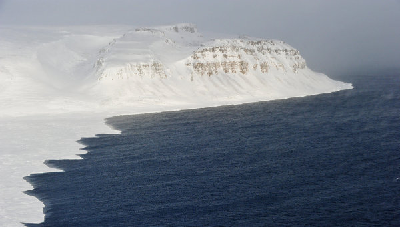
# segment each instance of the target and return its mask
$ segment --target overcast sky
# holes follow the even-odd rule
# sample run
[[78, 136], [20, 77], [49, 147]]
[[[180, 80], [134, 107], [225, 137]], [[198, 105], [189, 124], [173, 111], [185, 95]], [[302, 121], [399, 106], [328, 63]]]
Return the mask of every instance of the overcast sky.
[[241, 34], [265, 38], [281, 39], [298, 49], [306, 60], [310, 68], [328, 74], [345, 74], [353, 71], [380, 70], [386, 68], [400, 68], [400, 0], [0, 0], [0, 25], [76, 25], [99, 24], [120, 24], [136, 26], [144, 26], [161, 25], [185, 22], [195, 23], [200, 31], [211, 31], [224, 33]]

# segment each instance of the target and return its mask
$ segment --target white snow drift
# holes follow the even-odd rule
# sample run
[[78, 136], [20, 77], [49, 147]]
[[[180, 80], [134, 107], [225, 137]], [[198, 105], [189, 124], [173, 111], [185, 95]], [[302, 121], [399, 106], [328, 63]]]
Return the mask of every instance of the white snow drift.
[[305, 61], [297, 50], [282, 41], [243, 37], [228, 38], [220, 37], [211, 37], [199, 33], [193, 24], [179, 24], [178, 25], [149, 28], [132, 28], [111, 26], [48, 28], [16, 27], [0, 27], [0, 103], [0, 226], [19, 226], [23, 223], [35, 223], [43, 221], [42, 203], [35, 198], [25, 195], [23, 191], [33, 188], [22, 178], [32, 173], [56, 171], [45, 166], [43, 162], [48, 159], [77, 158], [80, 146], [75, 141], [83, 137], [90, 137], [97, 133], [117, 133], [103, 124], [104, 118], [119, 114], [131, 114], [213, 106], [304, 96], [337, 91], [352, 88], [351, 84], [335, 81], [322, 74], [316, 73], [308, 69]]

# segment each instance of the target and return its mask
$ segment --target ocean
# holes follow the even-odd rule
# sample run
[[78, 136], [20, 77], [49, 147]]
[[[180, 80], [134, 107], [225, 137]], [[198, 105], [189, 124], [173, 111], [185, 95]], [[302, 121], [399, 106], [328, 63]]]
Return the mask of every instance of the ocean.
[[231, 106], [128, 116], [118, 116], [107, 119], [107, 123], [123, 132], [116, 135], [101, 134], [93, 138], [82, 138], [79, 142], [84, 144], [88, 153], [83, 155], [83, 160], [50, 160], [46, 163], [66, 171], [31, 175], [26, 178], [35, 188], [25, 193], [38, 197], [45, 205], [45, 221], [40, 224], [26, 224], [26, 226], [400, 226], [400, 75], [385, 74], [378, 76], [354, 76], [342, 77], [347, 82], [352, 82], [355, 89], [320, 95]]

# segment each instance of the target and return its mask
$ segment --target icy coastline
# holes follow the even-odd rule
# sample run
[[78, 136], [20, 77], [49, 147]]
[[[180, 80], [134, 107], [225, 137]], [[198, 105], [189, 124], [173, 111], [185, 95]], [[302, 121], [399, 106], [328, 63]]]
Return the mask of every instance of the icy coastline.
[[[145, 113], [238, 104], [328, 93], [352, 88], [351, 84], [331, 80], [327, 76], [313, 72], [307, 68], [300, 55], [288, 45], [277, 41], [260, 46], [248, 46], [254, 39], [246, 39], [242, 42], [225, 40], [204, 41], [204, 36], [197, 32], [197, 28], [189, 24], [153, 28], [101, 27], [33, 28], [16, 27], [0, 27], [1, 36], [0, 41], [0, 172], [1, 176], [0, 187], [0, 226], [20, 226], [24, 223], [39, 223], [43, 221], [43, 204], [35, 198], [22, 193], [33, 188], [23, 177], [31, 174], [58, 170], [47, 167], [43, 162], [50, 159], [65, 159], [80, 158], [75, 154], [80, 154], [82, 146], [75, 142], [82, 137], [90, 137], [102, 133], [119, 133], [104, 124], [104, 119], [116, 115]], [[228, 47], [211, 52], [205, 47]], [[265, 48], [265, 54], [253, 54], [254, 50]], [[267, 44], [277, 48], [269, 51]], [[134, 42], [142, 42], [138, 47]], [[143, 43], [149, 48], [143, 49]]]

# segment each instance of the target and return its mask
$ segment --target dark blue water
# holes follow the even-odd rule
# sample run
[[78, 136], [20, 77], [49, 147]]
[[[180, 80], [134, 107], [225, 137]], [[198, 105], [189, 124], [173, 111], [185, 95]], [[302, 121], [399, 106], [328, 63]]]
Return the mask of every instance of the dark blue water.
[[36, 196], [45, 203], [45, 221], [41, 226], [400, 226], [400, 76], [385, 75], [381, 76], [356, 76], [344, 78], [354, 85], [356, 89], [309, 97], [196, 110], [114, 117], [107, 120], [109, 124], [122, 131], [122, 135], [100, 135], [96, 138], [83, 138], [80, 142], [86, 145], [87, 154], [83, 155], [84, 160], [50, 160], [48, 164], [66, 170], [62, 173], [49, 173], [32, 175], [26, 178], [36, 188], [26, 193]]

